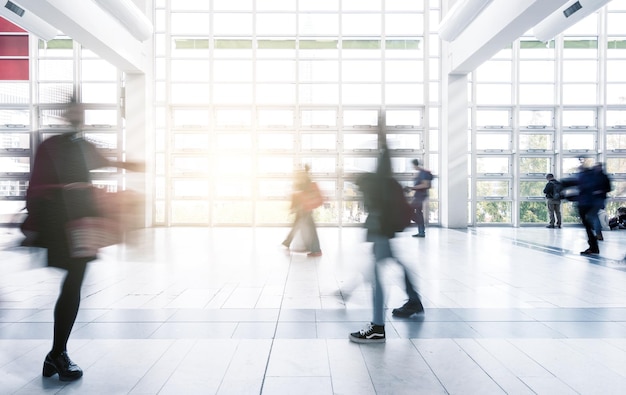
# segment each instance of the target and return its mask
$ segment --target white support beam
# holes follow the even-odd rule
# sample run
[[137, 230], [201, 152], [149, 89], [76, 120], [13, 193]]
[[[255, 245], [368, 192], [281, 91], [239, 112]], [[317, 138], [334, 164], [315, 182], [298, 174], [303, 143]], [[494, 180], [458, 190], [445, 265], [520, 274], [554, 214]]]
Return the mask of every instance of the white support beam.
[[135, 38], [122, 26], [120, 22], [94, 2], [89, 0], [19, 0], [19, 4], [79, 43], [128, 74], [145, 73], [148, 63], [146, 45]]
[[478, 66], [535, 26], [568, 1], [569, 0], [493, 0], [449, 46], [448, 73], [453, 74], [466, 74], [475, 70]]

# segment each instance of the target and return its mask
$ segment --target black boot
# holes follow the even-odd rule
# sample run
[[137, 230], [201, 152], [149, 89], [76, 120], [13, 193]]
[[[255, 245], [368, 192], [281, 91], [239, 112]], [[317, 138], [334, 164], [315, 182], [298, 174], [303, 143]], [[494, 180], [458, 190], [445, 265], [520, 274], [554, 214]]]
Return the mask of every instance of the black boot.
[[66, 350], [56, 357], [52, 357], [50, 353], [46, 356], [43, 367], [43, 377], [50, 377], [56, 373], [58, 373], [60, 381], [71, 381], [79, 379], [84, 374], [80, 367], [70, 360]]

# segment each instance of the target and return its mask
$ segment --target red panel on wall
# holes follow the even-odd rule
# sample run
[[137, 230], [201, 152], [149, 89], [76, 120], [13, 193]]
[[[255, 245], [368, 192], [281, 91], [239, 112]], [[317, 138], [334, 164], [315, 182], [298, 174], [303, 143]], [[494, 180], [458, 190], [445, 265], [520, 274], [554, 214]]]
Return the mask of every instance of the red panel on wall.
[[29, 80], [29, 59], [0, 59], [0, 80]]
[[1, 17], [0, 18], [0, 32], [27, 32], [23, 29], [22, 29], [16, 25], [9, 21]]
[[28, 35], [6, 35], [4, 36], [0, 35], [0, 56], [28, 56], [29, 53], [28, 48]]

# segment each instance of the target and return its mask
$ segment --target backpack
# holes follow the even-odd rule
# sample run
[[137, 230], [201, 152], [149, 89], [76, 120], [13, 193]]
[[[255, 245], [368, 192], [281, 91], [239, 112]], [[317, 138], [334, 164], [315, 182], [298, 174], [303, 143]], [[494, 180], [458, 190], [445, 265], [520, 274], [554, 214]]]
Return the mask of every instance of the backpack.
[[560, 200], [564, 198], [562, 182], [556, 180], [551, 184], [553, 184], [553, 188], [552, 195], [551, 199]]
[[391, 232], [403, 232], [410, 224], [413, 213], [413, 209], [408, 202], [405, 196], [403, 188], [399, 182], [392, 177], [387, 178], [386, 192], [385, 206], [383, 209], [384, 216], [383, 223], [384, 230]]

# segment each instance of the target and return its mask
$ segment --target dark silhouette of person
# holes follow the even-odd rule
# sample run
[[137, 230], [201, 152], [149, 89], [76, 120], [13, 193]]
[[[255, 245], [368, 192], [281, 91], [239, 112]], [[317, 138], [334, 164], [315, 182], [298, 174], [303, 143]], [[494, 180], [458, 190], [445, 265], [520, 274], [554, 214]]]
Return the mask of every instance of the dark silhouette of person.
[[121, 167], [131, 170], [142, 170], [142, 165], [129, 162], [113, 162], [104, 157], [93, 144], [81, 137], [80, 131], [84, 122], [84, 107], [72, 99], [64, 111], [63, 116], [71, 125], [71, 130], [51, 137], [42, 142], [36, 153], [26, 197], [28, 215], [23, 227], [35, 232], [33, 244], [47, 249], [47, 266], [64, 269], [66, 273], [54, 309], [54, 327], [52, 348], [45, 358], [43, 366], [43, 376], [50, 377], [57, 373], [61, 381], [71, 381], [81, 378], [83, 373], [80, 367], [71, 360], [67, 351], [67, 343], [79, 309], [81, 297], [81, 289], [88, 262], [95, 260], [98, 256], [82, 257], [72, 257], [66, 229], [68, 222], [79, 218], [99, 216], [98, 210], [93, 199], [93, 191], [84, 185], [91, 185], [90, 170], [102, 167], [113, 166]]
[[418, 233], [414, 234], [413, 237], [425, 237], [425, 222], [424, 207], [428, 197], [428, 190], [430, 189], [433, 176], [431, 172], [421, 166], [418, 159], [413, 159], [412, 162], [413, 166], [417, 173], [414, 179], [414, 186], [404, 188], [408, 191], [414, 191], [413, 200], [412, 198], [411, 206], [414, 210], [412, 219], [417, 225], [418, 229]]
[[547, 228], [561, 228], [562, 223], [561, 204], [561, 196], [556, 197], [557, 191], [557, 186], [559, 182], [556, 179], [553, 174], [547, 174], [546, 176], [547, 182], [543, 190], [546, 197], [549, 219], [549, 225], [547, 225]]
[[410, 278], [408, 269], [393, 253], [391, 248], [390, 239], [395, 237], [395, 232], [389, 220], [390, 214], [389, 204], [390, 200], [388, 183], [392, 178], [392, 173], [390, 157], [386, 146], [381, 152], [376, 173], [370, 173], [359, 176], [357, 180], [357, 185], [362, 193], [368, 213], [364, 226], [367, 230], [366, 241], [373, 242], [374, 263], [373, 290], [373, 319], [365, 328], [357, 332], [350, 333], [349, 340], [358, 343], [378, 343], [385, 342], [384, 295], [380, 273], [381, 267], [387, 259], [393, 259], [402, 266], [404, 273], [405, 287], [409, 300], [401, 307], [393, 310], [392, 315], [400, 317], [407, 317], [423, 311], [423, 307], [417, 291]]

